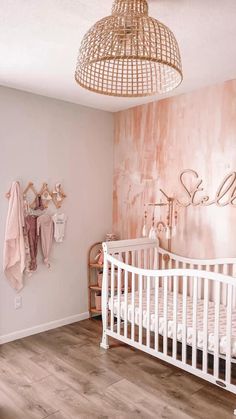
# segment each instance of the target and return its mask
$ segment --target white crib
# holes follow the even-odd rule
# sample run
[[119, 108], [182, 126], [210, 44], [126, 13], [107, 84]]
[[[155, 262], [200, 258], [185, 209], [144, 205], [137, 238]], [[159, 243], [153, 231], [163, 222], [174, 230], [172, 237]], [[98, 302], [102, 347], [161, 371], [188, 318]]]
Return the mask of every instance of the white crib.
[[103, 334], [101, 348], [109, 349], [108, 340], [110, 336], [123, 342], [232, 392], [236, 393], [236, 320], [236, 259], [197, 260], [180, 257], [161, 249], [157, 241], [148, 239], [129, 240], [103, 243], [104, 257], [104, 272], [103, 277], [102, 300]]

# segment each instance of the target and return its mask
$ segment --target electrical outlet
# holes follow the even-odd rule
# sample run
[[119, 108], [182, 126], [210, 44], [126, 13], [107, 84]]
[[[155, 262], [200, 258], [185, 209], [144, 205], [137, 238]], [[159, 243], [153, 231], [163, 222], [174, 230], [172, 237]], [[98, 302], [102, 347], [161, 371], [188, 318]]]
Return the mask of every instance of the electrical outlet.
[[15, 296], [15, 308], [16, 310], [21, 308], [22, 306], [22, 298], [21, 296], [17, 296], [16, 298]]

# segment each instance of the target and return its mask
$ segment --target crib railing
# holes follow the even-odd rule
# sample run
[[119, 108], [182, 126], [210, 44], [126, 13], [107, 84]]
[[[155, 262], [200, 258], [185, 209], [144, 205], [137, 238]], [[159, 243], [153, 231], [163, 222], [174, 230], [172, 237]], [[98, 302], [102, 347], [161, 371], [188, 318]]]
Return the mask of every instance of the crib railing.
[[[232, 371], [234, 363], [232, 355], [232, 322], [233, 296], [235, 292], [235, 279], [230, 276], [208, 270], [184, 268], [165, 269], [161, 270], [142, 268], [135, 266], [139, 258], [132, 261], [132, 251], [136, 253], [141, 249], [124, 250], [124, 246], [118, 247], [118, 242], [115, 250], [109, 255], [105, 244], [104, 269], [102, 297], [103, 336], [101, 346], [107, 350], [108, 346], [108, 338], [112, 337], [159, 358], [217, 385], [236, 393], [236, 387], [233, 381]], [[220, 320], [221, 294], [224, 287], [226, 295], [225, 302], [225, 354], [220, 347]], [[209, 350], [209, 333], [208, 326], [209, 304], [214, 304], [214, 333], [212, 346]], [[200, 297], [203, 308], [202, 344], [199, 348], [199, 332], [198, 321]], [[157, 243], [153, 241], [149, 255], [153, 253], [152, 264], [157, 256]], [[192, 311], [191, 316], [191, 329], [188, 326], [188, 306], [189, 298], [191, 298]], [[214, 289], [214, 303], [211, 302], [210, 289]], [[120, 252], [126, 255], [125, 260], [120, 260]], [[140, 255], [140, 265], [144, 260], [144, 255]], [[199, 282], [201, 282], [201, 296], [199, 296]], [[192, 290], [191, 294], [187, 293], [191, 284]], [[189, 332], [191, 330], [191, 341], [189, 341]], [[178, 305], [181, 300], [181, 312]], [[163, 304], [162, 313], [159, 304]], [[148, 250], [145, 246], [142, 250]]]
[[[176, 255], [163, 249], [159, 247], [158, 252], [158, 268], [161, 269], [194, 269], [215, 272], [234, 277], [236, 278], [236, 258], [228, 258], [206, 259], [198, 259], [188, 258]], [[223, 285], [221, 291], [221, 303], [226, 305], [227, 293], [226, 286]], [[201, 298], [203, 291], [203, 285], [201, 279], [198, 282], [198, 297]], [[188, 289], [188, 293], [192, 295], [193, 291], [193, 282], [189, 280]], [[210, 298], [213, 299], [215, 298], [214, 293], [214, 288], [210, 288], [209, 291]], [[236, 307], [236, 293], [234, 293], [233, 298], [233, 306]]]

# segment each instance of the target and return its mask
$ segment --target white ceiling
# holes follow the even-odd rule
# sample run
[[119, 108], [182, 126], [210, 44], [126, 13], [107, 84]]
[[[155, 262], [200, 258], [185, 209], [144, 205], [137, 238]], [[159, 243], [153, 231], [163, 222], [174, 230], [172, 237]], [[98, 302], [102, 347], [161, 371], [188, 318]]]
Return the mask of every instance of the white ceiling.
[[[99, 19], [111, 13], [112, 0], [0, 0], [0, 85], [12, 87], [39, 94], [110, 111], [116, 111], [154, 100], [158, 97], [136, 99], [118, 98], [107, 97], [89, 92], [79, 87], [74, 80], [74, 73], [78, 49], [84, 33]], [[172, 29], [176, 36], [180, 46], [182, 56], [184, 75], [184, 82], [173, 94], [183, 93], [200, 87], [230, 79], [236, 78], [236, 0], [149, 0], [150, 15], [160, 20]]]

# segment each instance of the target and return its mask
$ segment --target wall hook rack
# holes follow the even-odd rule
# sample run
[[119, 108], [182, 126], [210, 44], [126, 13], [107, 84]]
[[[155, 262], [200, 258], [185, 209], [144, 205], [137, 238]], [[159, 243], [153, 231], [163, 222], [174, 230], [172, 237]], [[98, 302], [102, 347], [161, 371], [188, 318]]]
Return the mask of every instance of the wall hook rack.
[[[53, 203], [57, 209], [61, 208], [63, 202], [66, 197], [66, 194], [65, 194], [63, 189], [61, 183], [56, 183], [54, 188], [51, 192], [46, 182], [44, 182], [39, 192], [36, 189], [33, 182], [30, 181], [26, 187], [23, 191], [23, 197], [26, 201], [27, 200], [27, 196], [29, 193], [33, 194], [33, 201], [31, 197], [31, 202], [28, 204], [31, 209], [34, 209], [36, 203], [37, 197], [41, 197], [42, 202], [45, 209], [50, 205], [48, 204]], [[5, 195], [8, 200], [10, 197], [10, 189]]]

